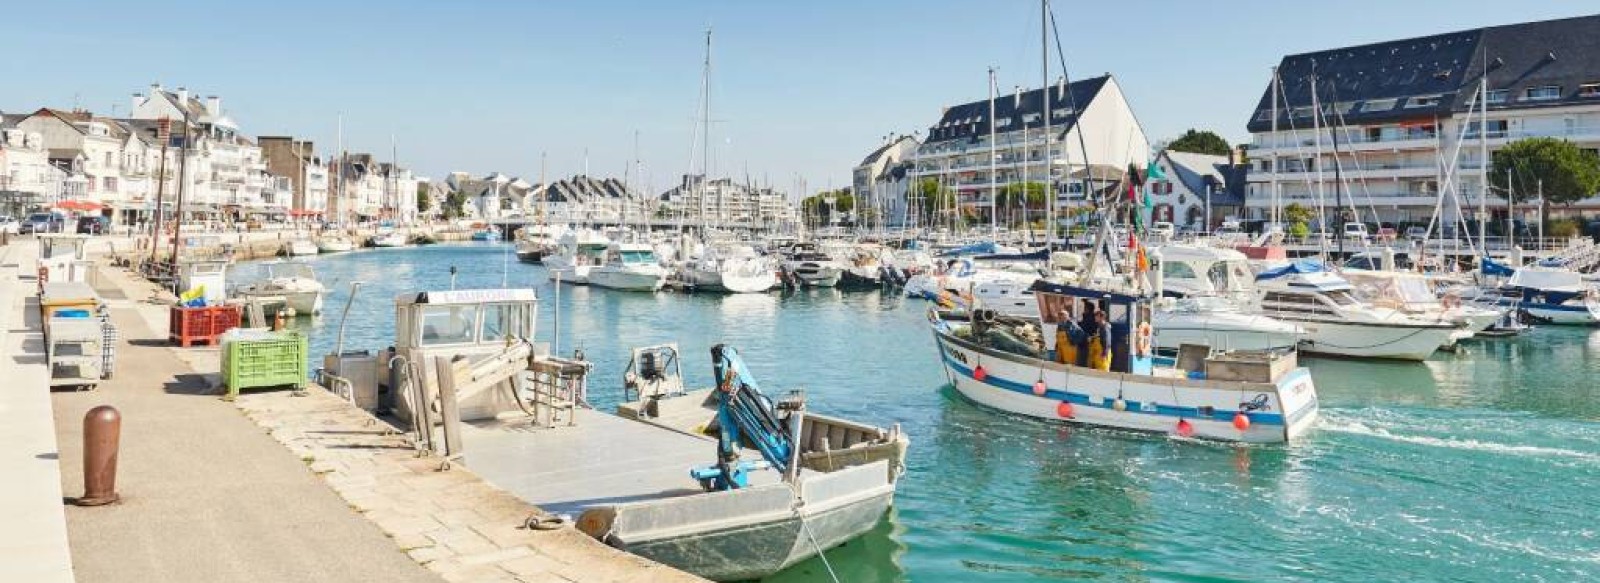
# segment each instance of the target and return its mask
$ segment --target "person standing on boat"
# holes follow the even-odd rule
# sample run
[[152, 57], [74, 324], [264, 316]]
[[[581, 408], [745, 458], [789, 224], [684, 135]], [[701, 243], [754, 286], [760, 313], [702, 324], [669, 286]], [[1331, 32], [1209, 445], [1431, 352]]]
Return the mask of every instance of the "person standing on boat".
[[1098, 334], [1098, 323], [1093, 314], [1099, 311], [1095, 303], [1091, 300], [1084, 300], [1081, 306], [1081, 320], [1075, 325], [1080, 333], [1074, 340], [1076, 351], [1072, 364], [1080, 366], [1093, 366], [1092, 338]]
[[1112, 357], [1111, 343], [1112, 339], [1111, 327], [1107, 321], [1107, 314], [1102, 310], [1094, 310], [1094, 316], [1095, 329], [1090, 337], [1088, 351], [1089, 366], [1102, 371], [1109, 371], [1111, 367]]
[[1081, 348], [1087, 340], [1087, 335], [1083, 328], [1074, 318], [1072, 313], [1067, 309], [1062, 309], [1059, 314], [1059, 323], [1056, 333], [1056, 350], [1057, 362], [1061, 364], [1078, 365], [1083, 351]]

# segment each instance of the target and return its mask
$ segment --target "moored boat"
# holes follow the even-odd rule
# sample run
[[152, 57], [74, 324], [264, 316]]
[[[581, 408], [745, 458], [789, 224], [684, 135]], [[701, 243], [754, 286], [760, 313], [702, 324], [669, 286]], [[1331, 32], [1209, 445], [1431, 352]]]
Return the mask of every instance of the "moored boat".
[[354, 242], [348, 238], [340, 235], [328, 235], [319, 238], [317, 241], [317, 247], [320, 253], [334, 253], [347, 252], [353, 250], [355, 246]]

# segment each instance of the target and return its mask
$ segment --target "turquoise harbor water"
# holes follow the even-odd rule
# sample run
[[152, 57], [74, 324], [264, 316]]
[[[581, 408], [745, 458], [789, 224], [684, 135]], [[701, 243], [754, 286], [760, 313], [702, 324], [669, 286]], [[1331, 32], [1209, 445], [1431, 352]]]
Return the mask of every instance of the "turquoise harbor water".
[[[1600, 579], [1600, 330], [1546, 328], [1520, 339], [1469, 343], [1464, 352], [1416, 364], [1309, 359], [1323, 404], [1323, 418], [1307, 440], [1288, 446], [1241, 447], [1074, 427], [1001, 415], [963, 401], [946, 386], [923, 315], [926, 304], [889, 294], [818, 291], [735, 296], [620, 293], [569, 286], [541, 307], [540, 339], [551, 333], [552, 304], [560, 311], [563, 352], [579, 346], [596, 365], [590, 396], [604, 409], [616, 402], [629, 347], [669, 341], [680, 344], [690, 382], [709, 385], [709, 346], [722, 341], [738, 347], [768, 390], [804, 386], [814, 409], [881, 424], [900, 423], [913, 439], [907, 475], [900, 485], [894, 510], [873, 533], [827, 554], [843, 581], [1168, 581], [1298, 580], [1309, 581], [1572, 581]], [[301, 321], [312, 331], [314, 355], [329, 351], [351, 280], [367, 282], [352, 311], [347, 346], [377, 348], [390, 344], [395, 294], [448, 287], [450, 265], [460, 268], [458, 288], [499, 287], [505, 272], [512, 286], [532, 286], [547, 300], [554, 296], [540, 267], [506, 262], [506, 246], [482, 244], [367, 251], [312, 259], [321, 279], [332, 288], [325, 319]], [[814, 559], [777, 576], [774, 581], [827, 581], [822, 564]]]

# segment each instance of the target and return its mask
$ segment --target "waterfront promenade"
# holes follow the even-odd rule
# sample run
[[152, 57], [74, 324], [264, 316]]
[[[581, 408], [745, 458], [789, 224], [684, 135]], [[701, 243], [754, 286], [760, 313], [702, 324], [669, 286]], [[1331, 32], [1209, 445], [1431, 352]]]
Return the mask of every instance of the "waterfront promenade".
[[[4, 482], [0, 513], [7, 525], [0, 537], [0, 581], [489, 581], [699, 581], [694, 577], [609, 548], [569, 528], [539, 532], [522, 526], [537, 509], [460, 468], [441, 473], [435, 460], [416, 459], [404, 438], [361, 411], [315, 387], [306, 398], [282, 391], [248, 394], [235, 403], [223, 402], [215, 386], [220, 354], [216, 348], [176, 349], [165, 344], [168, 295], [125, 270], [100, 265], [91, 283], [105, 300], [120, 331], [116, 376], [91, 392], [48, 392], [33, 277], [36, 270], [37, 243], [26, 237], [1, 248], [0, 304], [9, 306], [8, 377], [20, 381], [0, 399], [0, 430], [7, 439], [7, 460], [18, 471]], [[123, 416], [118, 479], [119, 503], [91, 509], [62, 504], [82, 492], [82, 415], [101, 403], [116, 406]]]

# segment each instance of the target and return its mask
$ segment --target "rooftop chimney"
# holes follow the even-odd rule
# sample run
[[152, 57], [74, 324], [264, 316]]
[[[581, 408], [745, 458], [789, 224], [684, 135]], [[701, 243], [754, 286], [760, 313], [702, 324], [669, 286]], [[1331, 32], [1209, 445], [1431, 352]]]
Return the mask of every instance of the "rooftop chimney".
[[218, 116], [222, 115], [220, 97], [214, 95], [206, 97], [206, 109], [213, 115]]
[[138, 108], [143, 103], [144, 99], [143, 94], [138, 93], [134, 93], [131, 98], [129, 115], [132, 115], [133, 110]]
[[180, 106], [186, 105], [189, 99], [189, 94], [188, 90], [184, 87], [179, 87], [177, 91], [177, 95]]

